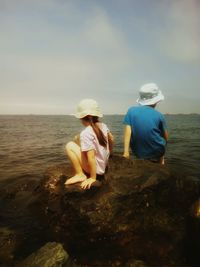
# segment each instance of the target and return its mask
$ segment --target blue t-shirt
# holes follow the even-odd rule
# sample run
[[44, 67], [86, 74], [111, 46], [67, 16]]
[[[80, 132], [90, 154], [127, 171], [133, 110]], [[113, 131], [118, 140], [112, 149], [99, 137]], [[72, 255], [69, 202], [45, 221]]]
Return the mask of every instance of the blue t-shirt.
[[164, 133], [167, 129], [166, 122], [164, 116], [159, 112], [153, 108], [149, 106], [138, 106], [130, 108], [125, 116], [124, 120], [124, 124], [131, 126], [132, 131], [130, 145], [134, 155], [139, 158], [145, 159], [158, 158], [165, 154], [165, 150], [166, 142], [163, 136]]

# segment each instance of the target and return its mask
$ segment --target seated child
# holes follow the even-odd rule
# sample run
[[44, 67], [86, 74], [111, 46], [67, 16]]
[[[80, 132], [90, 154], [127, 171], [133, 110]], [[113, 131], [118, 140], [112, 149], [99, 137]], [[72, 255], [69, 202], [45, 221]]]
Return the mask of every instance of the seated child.
[[79, 103], [77, 111], [76, 117], [80, 119], [85, 128], [80, 134], [80, 136], [76, 136], [74, 141], [69, 142], [66, 146], [66, 152], [72, 164], [75, 171], [75, 175], [67, 180], [64, 185], [67, 185], [81, 182], [81, 187], [84, 189], [89, 189], [93, 185], [97, 185], [99, 184], [98, 180], [101, 180], [104, 176], [110, 154], [112, 150], [113, 146], [114, 139], [106, 124], [99, 121], [99, 118], [104, 117], [101, 113], [98, 105], [96, 101], [91, 99], [84, 99]]
[[126, 158], [129, 158], [129, 145], [133, 153], [137, 158], [142, 159], [146, 159], [154, 162], [158, 162], [164, 165], [164, 159], [165, 149], [168, 138], [168, 133], [165, 119], [163, 115], [155, 109], [157, 103], [165, 99], [162, 93], [158, 88], [156, 84], [150, 83], [142, 86], [139, 93], [140, 96], [138, 100], [139, 106], [130, 107], [124, 119], [125, 128], [124, 137], [124, 152], [123, 156]]

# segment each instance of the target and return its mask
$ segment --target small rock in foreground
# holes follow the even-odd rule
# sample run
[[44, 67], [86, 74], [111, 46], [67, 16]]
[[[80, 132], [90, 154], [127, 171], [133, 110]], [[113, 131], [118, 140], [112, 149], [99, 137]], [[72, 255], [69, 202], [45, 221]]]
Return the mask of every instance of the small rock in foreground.
[[16, 267], [70, 267], [73, 265], [69, 264], [68, 265], [69, 260], [69, 256], [60, 243], [53, 242], [49, 242], [37, 251], [26, 258], [23, 262], [19, 263]]

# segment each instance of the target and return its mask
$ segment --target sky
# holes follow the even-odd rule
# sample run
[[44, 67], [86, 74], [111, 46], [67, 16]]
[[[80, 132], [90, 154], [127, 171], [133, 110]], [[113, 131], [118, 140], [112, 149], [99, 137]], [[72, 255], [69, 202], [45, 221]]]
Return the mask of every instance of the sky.
[[157, 84], [165, 96], [165, 100], [159, 104], [158, 109], [164, 113], [200, 113], [200, 0], [194, 0], [65, 0], [0, 0], [0, 114], [69, 114], [74, 113], [80, 100], [84, 98], [92, 98], [97, 100], [104, 114], [124, 114], [130, 106], [135, 105], [139, 89], [144, 83], [153, 82]]

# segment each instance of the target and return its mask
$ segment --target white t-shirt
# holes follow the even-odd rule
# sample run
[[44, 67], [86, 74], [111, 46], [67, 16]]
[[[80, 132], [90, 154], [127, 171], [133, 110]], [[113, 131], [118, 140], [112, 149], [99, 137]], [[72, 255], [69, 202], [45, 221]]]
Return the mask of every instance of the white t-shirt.
[[107, 147], [102, 147], [104, 146], [100, 145], [96, 135], [91, 126], [87, 126], [80, 134], [80, 141], [81, 151], [84, 152], [91, 150], [95, 150], [96, 168], [96, 172], [101, 175], [105, 173], [105, 171], [107, 164], [109, 156], [110, 151], [109, 153], [108, 134], [109, 130], [106, 124], [102, 123], [98, 123], [100, 124], [98, 125], [105, 136], [107, 141]]

